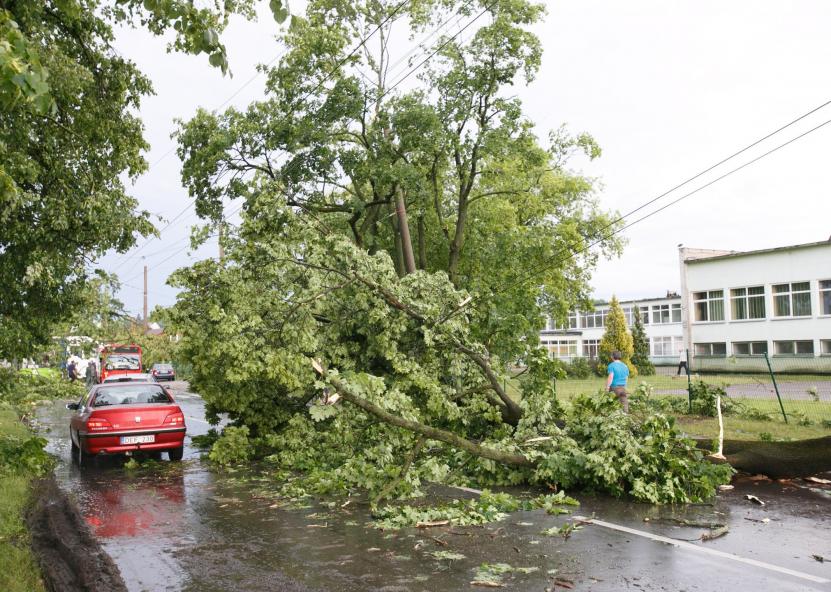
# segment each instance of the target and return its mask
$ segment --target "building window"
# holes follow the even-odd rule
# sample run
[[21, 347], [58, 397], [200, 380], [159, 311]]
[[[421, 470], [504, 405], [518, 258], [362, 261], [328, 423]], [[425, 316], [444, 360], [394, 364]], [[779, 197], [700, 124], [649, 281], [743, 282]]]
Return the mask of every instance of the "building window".
[[711, 356], [722, 357], [726, 356], [726, 343], [722, 342], [716, 343], [694, 343], [694, 349], [695, 355], [702, 356]]
[[714, 291], [698, 292], [693, 294], [695, 317], [695, 321], [702, 322], [724, 321], [724, 294], [723, 290], [712, 290]]
[[765, 291], [763, 286], [758, 286], [754, 287], [730, 289], [731, 303], [731, 310], [732, 320], [765, 319]]
[[821, 347], [821, 354], [824, 355], [831, 355], [831, 339], [825, 339], [820, 341]]
[[819, 283], [820, 309], [822, 315], [831, 315], [831, 280], [821, 280]]
[[767, 353], [767, 341], [757, 341], [755, 342], [733, 342], [732, 346], [733, 348], [733, 355], [738, 356], [760, 356]]
[[625, 319], [626, 324], [631, 327], [633, 324], [633, 311], [632, 307], [623, 307], [623, 311]]
[[566, 323], [564, 324], [552, 321], [549, 322], [549, 329], [563, 331], [571, 329], [578, 329], [578, 313], [574, 312], [575, 313], [569, 313]]
[[774, 341], [774, 355], [814, 355], [814, 344], [812, 340], [802, 340], [792, 341]]
[[584, 313], [583, 318], [583, 328], [600, 328], [605, 327], [605, 322], [608, 310], [603, 310], [601, 311], [597, 311]]
[[649, 324], [649, 311], [648, 307], [644, 307], [640, 309], [641, 311], [641, 319], [643, 324]]
[[797, 283], [790, 283], [773, 285], [774, 305], [774, 317], [790, 317], [811, 316], [811, 310], [810, 287], [810, 282], [799, 282]]
[[663, 305], [655, 305], [651, 307], [652, 313], [652, 323], [657, 324], [670, 323], [670, 306], [667, 304]]
[[652, 337], [652, 355], [658, 357], [668, 357], [677, 355], [677, 352], [673, 348], [673, 337], [669, 336], [664, 336], [660, 337]]
[[577, 340], [555, 339], [548, 338], [541, 341], [541, 345], [546, 347], [550, 355], [556, 358], [569, 358], [577, 356]]
[[654, 324], [681, 323], [681, 306], [680, 302], [675, 304], [671, 304], [655, 305], [651, 307], [652, 313], [652, 321]]
[[589, 340], [583, 340], [583, 356], [587, 358], [596, 359], [598, 356], [598, 349], [600, 340], [596, 339]]

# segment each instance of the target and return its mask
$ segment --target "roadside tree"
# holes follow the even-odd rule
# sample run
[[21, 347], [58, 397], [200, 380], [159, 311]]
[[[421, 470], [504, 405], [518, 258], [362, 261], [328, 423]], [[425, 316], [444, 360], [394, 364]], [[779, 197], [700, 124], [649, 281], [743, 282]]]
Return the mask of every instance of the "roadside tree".
[[[83, 304], [86, 284], [97, 259], [110, 249], [122, 253], [135, 244], [136, 238], [155, 232], [148, 213], [137, 210], [138, 202], [125, 190], [125, 182], [145, 171], [143, 127], [136, 115], [142, 97], [153, 92], [148, 79], [112, 48], [114, 25], [140, 25], [157, 35], [172, 32], [171, 50], [208, 54], [209, 63], [227, 71], [227, 58], [219, 35], [232, 13], [252, 17], [256, 0], [225, 0], [208, 9], [185, 0], [0, 0], [0, 241], [0, 358], [12, 358], [30, 353], [35, 346], [48, 342], [54, 322], [64, 321]], [[287, 14], [281, 0], [271, 0], [276, 19], [284, 20]]]

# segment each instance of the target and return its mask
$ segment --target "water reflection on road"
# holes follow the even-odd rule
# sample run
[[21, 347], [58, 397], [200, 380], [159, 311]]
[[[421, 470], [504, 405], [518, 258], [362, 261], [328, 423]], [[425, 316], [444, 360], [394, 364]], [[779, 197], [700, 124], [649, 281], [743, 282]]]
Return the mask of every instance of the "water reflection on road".
[[[367, 526], [368, 508], [358, 502], [287, 509], [274, 502], [272, 477], [252, 471], [210, 471], [186, 438], [185, 460], [181, 463], [159, 462], [156, 466], [129, 471], [119, 459], [80, 469], [69, 462], [68, 415], [60, 404], [42, 408], [39, 419], [48, 430], [49, 450], [61, 458], [56, 474], [61, 485], [77, 500], [83, 516], [119, 567], [131, 591], [183, 590], [205, 592], [236, 590], [438, 591], [470, 590], [478, 566], [487, 562], [530, 568], [529, 572], [503, 576], [513, 590], [623, 590], [782, 591], [831, 590], [829, 585], [663, 543], [639, 535], [588, 525], [568, 538], [547, 536], [541, 532], [573, 520], [572, 516], [551, 517], [539, 511], [512, 515], [504, 522], [473, 528], [408, 529], [389, 533]], [[750, 482], [721, 497], [715, 505], [662, 507], [583, 496], [579, 513], [630, 527], [640, 532], [682, 539], [700, 538], [703, 523], [730, 523], [730, 534], [717, 540], [694, 544], [831, 580], [831, 563], [818, 563], [812, 553], [831, 559], [831, 500], [824, 494], [779, 484]], [[177, 396], [188, 420], [188, 436], [207, 432], [202, 402], [197, 396]], [[749, 491], [769, 502], [763, 507], [749, 504], [742, 496]], [[442, 558], [443, 551], [453, 551], [464, 558]]]

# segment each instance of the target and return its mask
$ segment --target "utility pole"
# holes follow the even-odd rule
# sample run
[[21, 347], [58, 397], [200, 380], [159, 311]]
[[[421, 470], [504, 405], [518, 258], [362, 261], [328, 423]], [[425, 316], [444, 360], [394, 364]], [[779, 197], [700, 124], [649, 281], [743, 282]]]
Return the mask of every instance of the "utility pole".
[[143, 303], [143, 319], [144, 331], [146, 332], [148, 328], [148, 269], [147, 265], [144, 265], [144, 280]]

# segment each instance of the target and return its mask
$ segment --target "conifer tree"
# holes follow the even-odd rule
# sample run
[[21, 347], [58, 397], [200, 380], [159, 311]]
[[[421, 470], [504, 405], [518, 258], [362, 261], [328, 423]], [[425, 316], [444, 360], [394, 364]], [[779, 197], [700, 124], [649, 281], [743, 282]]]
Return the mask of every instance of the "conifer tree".
[[612, 351], [619, 351], [623, 362], [630, 366], [630, 371], [635, 369], [631, 361], [633, 353], [633, 338], [627, 328], [624, 313], [616, 297], [612, 296], [610, 307], [606, 318], [605, 331], [598, 348], [598, 355], [603, 364], [608, 364], [611, 360]]
[[631, 362], [637, 368], [640, 375], [655, 375], [655, 369], [649, 357], [649, 342], [644, 328], [640, 309], [634, 305], [633, 314], [634, 320], [632, 328], [633, 352]]

